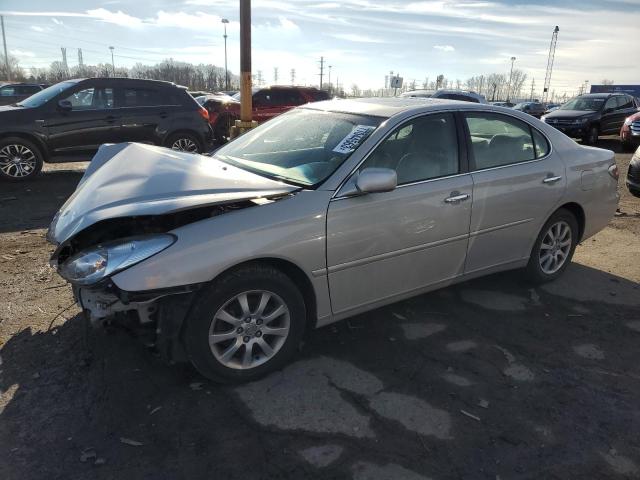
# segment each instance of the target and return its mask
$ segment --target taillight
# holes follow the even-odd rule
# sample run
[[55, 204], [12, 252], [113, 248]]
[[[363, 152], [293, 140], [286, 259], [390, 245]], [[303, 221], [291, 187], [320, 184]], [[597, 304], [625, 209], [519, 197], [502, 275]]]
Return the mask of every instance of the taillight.
[[200, 107], [200, 114], [203, 118], [204, 119], [208, 122], [209, 120], [209, 114], [207, 110], [204, 107]]
[[612, 164], [608, 169], [608, 172], [611, 176], [613, 178], [617, 181], [619, 178], [619, 172], [618, 168], [616, 164]]

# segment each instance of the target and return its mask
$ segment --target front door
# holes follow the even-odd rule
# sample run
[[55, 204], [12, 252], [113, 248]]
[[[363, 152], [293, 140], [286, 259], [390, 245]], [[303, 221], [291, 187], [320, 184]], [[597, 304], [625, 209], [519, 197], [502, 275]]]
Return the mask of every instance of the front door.
[[470, 165], [473, 182], [473, 201], [466, 269], [467, 274], [520, 261], [529, 256], [530, 249], [542, 226], [557, 204], [564, 192], [566, 184], [565, 166], [556, 155], [550, 153], [550, 147], [545, 137], [538, 131], [519, 119], [501, 114], [480, 112], [464, 114], [470, 136], [468, 140], [471, 152]]
[[71, 103], [72, 111], [61, 111], [57, 105], [58, 99], [51, 104], [43, 125], [48, 129], [51, 148], [54, 155], [86, 155], [93, 154], [101, 144], [116, 141], [120, 125], [120, 120], [114, 108], [114, 88], [98, 86], [88, 87], [84, 86], [63, 98]]
[[369, 156], [357, 171], [370, 167], [395, 169], [398, 177], [398, 187], [391, 192], [370, 194], [353, 197], [340, 197], [340, 191], [330, 203], [327, 218], [327, 264], [333, 314], [341, 314], [369, 305], [386, 303], [397, 297], [415, 292], [431, 285], [447, 282], [463, 273], [466, 253], [472, 198], [472, 180], [459, 156], [456, 123], [453, 113], [424, 115], [399, 126]]

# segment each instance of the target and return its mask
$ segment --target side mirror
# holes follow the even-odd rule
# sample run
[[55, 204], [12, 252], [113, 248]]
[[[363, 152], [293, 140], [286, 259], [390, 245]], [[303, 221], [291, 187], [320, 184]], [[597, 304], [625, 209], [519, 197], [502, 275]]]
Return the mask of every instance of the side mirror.
[[387, 168], [375, 168], [367, 168], [358, 174], [352, 176], [344, 187], [341, 192], [341, 196], [353, 196], [371, 193], [378, 193], [392, 191], [397, 187], [397, 175], [395, 170]]
[[72, 110], [72, 103], [68, 100], [59, 100], [58, 105], [58, 109], [64, 112], [68, 112]]

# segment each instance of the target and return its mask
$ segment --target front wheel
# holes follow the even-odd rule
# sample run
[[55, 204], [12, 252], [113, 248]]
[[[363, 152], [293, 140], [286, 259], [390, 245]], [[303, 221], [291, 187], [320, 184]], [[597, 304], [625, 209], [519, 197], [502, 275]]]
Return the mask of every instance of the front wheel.
[[599, 135], [599, 131], [598, 127], [594, 125], [594, 126], [589, 127], [589, 129], [587, 133], [583, 138], [583, 142], [588, 145], [594, 145], [597, 143]]
[[226, 382], [239, 382], [253, 380], [280, 368], [293, 356], [304, 332], [306, 313], [304, 300], [299, 290], [285, 274], [267, 265], [257, 265], [239, 269], [229, 273], [202, 290], [189, 314], [184, 332], [184, 343], [191, 362], [202, 375], [215, 381]]
[[201, 142], [195, 135], [188, 133], [178, 133], [170, 136], [165, 143], [165, 146], [174, 150], [190, 153], [200, 153], [204, 150]]
[[535, 283], [545, 283], [556, 279], [564, 272], [571, 260], [578, 242], [579, 228], [575, 216], [567, 210], [561, 209], [552, 215], [550, 219], [546, 222], [537, 238], [531, 253], [527, 268], [527, 276]]

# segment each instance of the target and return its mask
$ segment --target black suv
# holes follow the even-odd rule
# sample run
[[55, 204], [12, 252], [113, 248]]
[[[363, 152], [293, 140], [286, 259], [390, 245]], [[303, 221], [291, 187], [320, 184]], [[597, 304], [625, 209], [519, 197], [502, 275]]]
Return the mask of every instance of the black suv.
[[596, 144], [599, 135], [605, 134], [618, 134], [624, 122], [626, 117], [638, 111], [639, 104], [635, 98], [626, 94], [599, 93], [581, 95], [570, 100], [557, 109], [542, 117], [544, 122], [560, 130], [568, 136], [576, 138], [582, 138], [586, 144]]
[[36, 84], [14, 83], [0, 85], [0, 105], [12, 104], [25, 99], [43, 89], [42, 85]]
[[102, 143], [136, 142], [149, 143], [191, 152], [201, 152], [208, 148], [212, 138], [212, 132], [208, 122], [208, 113], [187, 93], [186, 89], [169, 82], [121, 78], [93, 78], [64, 81], [41, 91], [20, 102], [7, 106], [0, 107], [0, 179], [19, 181], [32, 178], [41, 170], [43, 161], [51, 162], [88, 160]]

